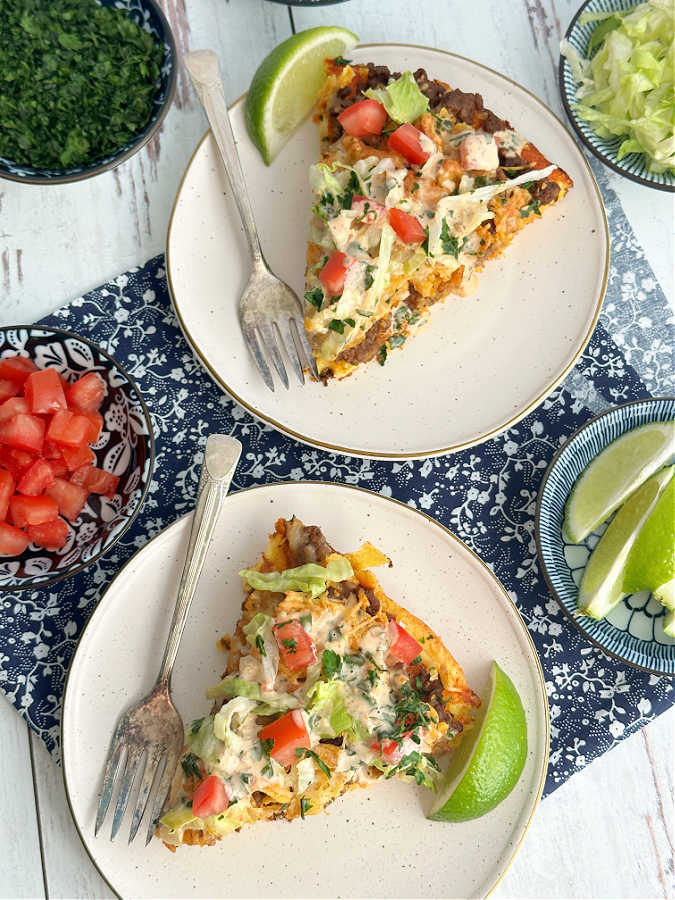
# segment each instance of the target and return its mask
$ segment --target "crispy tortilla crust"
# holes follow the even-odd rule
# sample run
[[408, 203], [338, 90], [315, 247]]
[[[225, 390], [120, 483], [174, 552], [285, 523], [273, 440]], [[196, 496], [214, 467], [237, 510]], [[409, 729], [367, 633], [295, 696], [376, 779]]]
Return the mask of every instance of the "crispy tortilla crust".
[[[368, 566], [393, 563], [367, 542], [357, 553], [347, 554], [355, 573], [354, 581], [345, 586], [358, 596], [358, 603], [351, 612], [356, 632], [360, 621], [369, 623], [375, 618], [385, 625], [389, 617], [396, 619], [422, 646], [421, 664], [428, 672], [437, 673], [442, 686], [443, 705], [453, 728], [443, 721], [436, 724], [437, 741], [434, 752], [442, 753], [455, 748], [465, 730], [471, 727], [474, 712], [480, 705], [480, 699], [469, 687], [460, 666], [435, 632], [420, 619], [388, 597]], [[308, 562], [324, 563], [334, 552], [317, 526], [305, 526], [298, 518], [277, 520], [267, 547], [256, 567], [261, 571], [281, 571]], [[231, 637], [221, 643], [229, 648], [229, 657], [224, 676], [238, 670], [242, 649], [249, 650], [243, 628], [257, 612], [271, 615], [281, 612], [291, 614], [303, 609], [343, 602], [337, 597], [325, 596], [310, 602], [298, 593], [281, 594], [250, 589], [243, 603], [241, 616]], [[332, 772], [330, 779], [317, 770], [309, 815], [317, 814], [348, 790], [368, 785], [348, 781], [349, 775], [332, 771], [340, 748], [329, 744], [320, 744], [316, 751]], [[277, 819], [292, 820], [300, 815], [299, 799], [282, 788], [272, 788], [268, 793], [254, 792], [256, 805], [242, 811], [242, 819], [238, 826]], [[194, 792], [200, 779], [185, 777], [179, 764], [165, 808], [176, 806], [183, 791]], [[192, 845], [212, 845], [219, 837], [199, 829], [185, 828], [180, 843]], [[174, 852], [177, 845], [164, 841], [165, 845]], [[377, 607], [375, 614], [367, 612]], [[158, 836], [163, 837], [160, 827]]]
[[[326, 60], [327, 77], [320, 95], [314, 119], [320, 131], [323, 162], [330, 164], [338, 158], [349, 164], [371, 155], [398, 157], [386, 147], [386, 137], [376, 136], [364, 140], [344, 135], [337, 118], [340, 109], [357, 99], [363, 99], [362, 91], [370, 84], [372, 65], [339, 65], [333, 60]], [[491, 201], [489, 208], [494, 215], [492, 226], [481, 225], [478, 230], [485, 255], [474, 271], [478, 275], [486, 261], [503, 253], [518, 232], [537, 218], [540, 212], [563, 199], [573, 185], [572, 179], [559, 167], [546, 178], [547, 191], [535, 187], [534, 192], [521, 188], [514, 189], [507, 203]], [[378, 311], [378, 316], [386, 315], [409, 296], [414, 298], [416, 311], [426, 317], [429, 307], [454, 295], [463, 296], [472, 291], [472, 283], [463, 283], [463, 266], [450, 272], [441, 264], [427, 265], [411, 277], [401, 276], [393, 281], [389, 293], [393, 298], [389, 306]], [[439, 98], [432, 104], [435, 114], [475, 127], [510, 128], [510, 124], [483, 107], [480, 95], [465, 95], [458, 91], [452, 91], [446, 82], [424, 78], [424, 85], [431, 95]], [[353, 373], [358, 367], [376, 356], [381, 345], [386, 347], [389, 334], [383, 331], [381, 335], [370, 334], [377, 341], [371, 354], [358, 353], [358, 349], [369, 337], [368, 332], [335, 360], [316, 359], [324, 384], [330, 377], [343, 378]], [[546, 168], [551, 164], [533, 143], [527, 142], [519, 154], [516, 168], [521, 171]], [[468, 111], [462, 118], [441, 104], [448, 93], [469, 98]], [[431, 113], [426, 113], [415, 123], [434, 143], [439, 143]], [[308, 245], [306, 275], [316, 266], [322, 253], [317, 244]], [[526, 217], [521, 214], [521, 210], [535, 199], [539, 202]], [[447, 176], [452, 177], [452, 160], [446, 160]], [[317, 349], [321, 339], [310, 334], [310, 341]], [[405, 324], [398, 331], [407, 337], [409, 329]], [[408, 165], [400, 156], [396, 165]]]

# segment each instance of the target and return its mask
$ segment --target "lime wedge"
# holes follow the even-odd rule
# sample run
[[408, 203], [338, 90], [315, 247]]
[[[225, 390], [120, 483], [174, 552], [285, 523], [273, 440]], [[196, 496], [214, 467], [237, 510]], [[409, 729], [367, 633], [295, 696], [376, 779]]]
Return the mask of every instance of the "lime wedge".
[[313, 108], [325, 79], [324, 60], [343, 55], [358, 42], [357, 36], [341, 27], [320, 26], [297, 33], [276, 47], [263, 61], [254, 75], [247, 95], [245, 109], [246, 123], [251, 138], [260, 151], [265, 162], [269, 165], [290, 135]]
[[650, 423], [638, 427], [618, 438], [601, 451], [583, 472], [574, 486], [567, 503], [564, 526], [564, 531], [572, 542], [580, 543], [618, 508], [643, 482], [664, 465], [675, 452], [675, 421]]
[[670, 637], [675, 638], [675, 610], [671, 609], [666, 609], [666, 614], [664, 620], [663, 627], [664, 633]]
[[493, 661], [487, 697], [481, 710], [482, 720], [477, 721], [473, 731], [466, 736], [453, 756], [434, 803], [427, 817], [438, 821], [461, 822], [482, 816], [503, 801], [513, 788], [521, 775], [527, 756], [527, 728], [525, 714], [520, 697], [512, 681], [497, 663]]
[[624, 576], [623, 589], [625, 593], [632, 593], [643, 590], [656, 591], [675, 578], [675, 478], [671, 478], [659, 497], [648, 518], [633, 545], [627, 563]]
[[614, 608], [625, 595], [624, 578], [628, 558], [641, 530], [673, 475], [675, 467], [669, 467], [662, 470], [650, 478], [626, 501], [608, 527], [592, 553], [583, 576], [576, 605], [583, 614], [595, 619], [602, 619]]

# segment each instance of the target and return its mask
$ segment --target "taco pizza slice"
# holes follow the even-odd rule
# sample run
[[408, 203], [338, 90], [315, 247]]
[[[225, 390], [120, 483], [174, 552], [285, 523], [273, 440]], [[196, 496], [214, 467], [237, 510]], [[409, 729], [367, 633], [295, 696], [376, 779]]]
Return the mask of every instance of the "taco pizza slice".
[[502, 252], [517, 232], [541, 216], [546, 208], [562, 200], [574, 182], [508, 123], [484, 107], [481, 95], [450, 88], [445, 82], [429, 80], [425, 71], [391, 73], [386, 66], [350, 64], [345, 60], [327, 60], [327, 77], [315, 115], [321, 138], [321, 161], [311, 167], [312, 217], [306, 269], [305, 325], [322, 381], [351, 375], [357, 367], [376, 358], [383, 366], [390, 350], [401, 347], [428, 319], [430, 307], [451, 294], [465, 296], [475, 290], [478, 274], [488, 259]]
[[156, 835], [172, 850], [181, 844], [210, 844], [245, 825], [273, 819], [291, 820], [317, 814], [344, 792], [395, 776], [434, 789], [439, 773], [436, 757], [456, 746], [480, 702], [467, 684], [460, 666], [430, 627], [385, 595], [370, 567], [392, 563], [368, 542], [355, 553], [340, 555], [327, 542], [319, 528], [294, 519], [279, 520], [258, 565], [241, 573], [247, 588], [242, 613], [232, 636], [223, 640], [230, 654], [222, 680], [206, 692], [213, 701], [212, 711], [186, 728], [186, 743]]

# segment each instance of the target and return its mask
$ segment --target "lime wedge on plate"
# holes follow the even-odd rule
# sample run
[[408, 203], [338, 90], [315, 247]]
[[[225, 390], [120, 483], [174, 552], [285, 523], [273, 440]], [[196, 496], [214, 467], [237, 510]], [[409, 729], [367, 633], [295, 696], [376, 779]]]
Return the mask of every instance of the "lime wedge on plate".
[[664, 490], [672, 478], [675, 467], [669, 467], [652, 476], [626, 501], [610, 524], [593, 551], [584, 572], [578, 596], [577, 605], [583, 614], [595, 619], [602, 619], [614, 608], [625, 595], [624, 580], [627, 562], [641, 530], [651, 514]]
[[664, 465], [675, 452], [675, 422], [652, 422], [636, 428], [618, 438], [602, 450], [579, 477], [568, 499], [565, 516], [564, 531], [572, 542], [580, 543], [618, 508], [643, 482]]
[[520, 697], [512, 681], [494, 661], [491, 670], [487, 697], [481, 710], [482, 718], [466, 736], [453, 756], [428, 817], [438, 821], [459, 822], [477, 818], [492, 810], [510, 793], [521, 775], [527, 756], [527, 728], [525, 714]]
[[297, 33], [276, 47], [263, 61], [255, 73], [248, 92], [245, 108], [246, 123], [250, 136], [260, 151], [265, 162], [269, 165], [290, 135], [311, 110], [316, 102], [325, 78], [324, 60], [343, 55], [358, 42], [357, 36], [344, 28], [321, 26]]

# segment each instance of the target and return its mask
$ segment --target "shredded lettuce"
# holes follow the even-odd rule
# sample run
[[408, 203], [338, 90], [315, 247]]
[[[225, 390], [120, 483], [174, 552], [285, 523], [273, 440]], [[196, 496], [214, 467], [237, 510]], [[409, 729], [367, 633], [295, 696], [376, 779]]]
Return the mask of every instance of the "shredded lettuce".
[[319, 680], [310, 689], [307, 696], [306, 708], [311, 717], [312, 727], [317, 729], [322, 737], [334, 737], [346, 731], [355, 740], [365, 740], [367, 736], [367, 731], [361, 722], [357, 720], [347, 711], [344, 694], [345, 690], [345, 683], [338, 679], [328, 681]]
[[397, 79], [391, 82], [384, 88], [368, 89], [364, 92], [366, 96], [379, 102], [384, 106], [390, 118], [399, 123], [411, 122], [419, 118], [428, 108], [430, 100], [422, 93], [410, 71], [406, 71]]
[[[255, 569], [246, 569], [239, 572], [249, 585], [256, 590], [265, 590], [276, 592], [299, 591], [303, 593], [309, 593], [313, 599], [325, 591], [327, 582], [340, 582], [351, 578], [354, 573], [351, 565], [346, 558], [342, 557], [330, 561], [326, 567], [311, 563], [280, 572], [270, 572], [262, 573]], [[247, 632], [247, 639], [252, 643]], [[262, 614], [257, 614], [256, 618]], [[251, 625], [253, 621], [244, 630]]]
[[561, 45], [561, 52], [568, 60], [573, 77], [578, 86], [576, 112], [602, 138], [624, 137], [617, 153], [619, 160], [629, 153], [643, 153], [651, 172], [675, 172], [675, 139], [673, 110], [675, 53], [675, 0], [649, 0], [624, 13], [614, 13], [596, 17], [599, 22], [592, 34], [586, 51], [589, 58], [581, 57], [567, 41]]
[[210, 715], [191, 723], [186, 732], [186, 742], [191, 752], [206, 762], [217, 763], [222, 754], [223, 744], [214, 733], [214, 717]]
[[228, 675], [217, 685], [208, 689], [206, 693], [207, 697], [214, 699], [223, 697], [230, 698], [241, 696], [246, 698], [259, 700], [261, 698], [260, 685], [237, 676]]
[[226, 748], [234, 753], [241, 753], [246, 746], [246, 742], [239, 732], [240, 729], [248, 715], [256, 709], [258, 703], [253, 699], [239, 696], [232, 699], [222, 706], [220, 710], [214, 715], [213, 728], [215, 736], [223, 741]]

